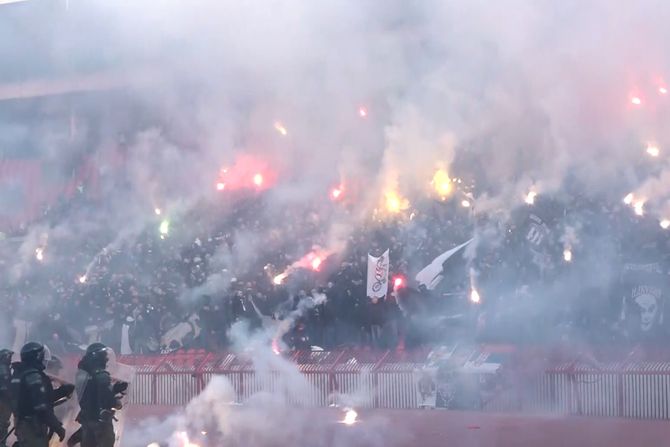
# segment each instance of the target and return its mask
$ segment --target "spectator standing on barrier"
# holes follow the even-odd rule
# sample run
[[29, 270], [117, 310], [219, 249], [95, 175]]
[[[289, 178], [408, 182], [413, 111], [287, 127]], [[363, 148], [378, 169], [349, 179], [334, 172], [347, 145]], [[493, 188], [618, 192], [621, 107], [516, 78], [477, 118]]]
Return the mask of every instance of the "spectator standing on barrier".
[[50, 359], [50, 352], [41, 344], [34, 342], [29, 342], [20, 350], [21, 361], [14, 366], [11, 384], [12, 396], [15, 403], [15, 414], [16, 434], [20, 447], [47, 447], [53, 434], [57, 434], [61, 442], [65, 437], [65, 429], [54, 413], [54, 407], [70, 398], [74, 390], [74, 386], [67, 384], [54, 390], [50, 379], [45, 372], [47, 363]]
[[0, 352], [0, 445], [4, 445], [4, 441], [8, 435], [12, 411], [10, 391], [11, 375], [11, 361], [13, 354], [12, 350], [2, 349]]
[[[129, 385], [125, 382], [112, 383], [111, 375], [107, 370], [111, 350], [101, 343], [94, 343], [88, 347], [85, 354], [79, 364], [76, 380], [76, 388], [81, 410], [77, 419], [81, 425], [81, 447], [112, 447], [115, 442], [115, 436], [113, 424], [115, 410], [122, 409], [120, 398]], [[69, 441], [67, 445], [75, 445], [79, 437], [75, 434]]]

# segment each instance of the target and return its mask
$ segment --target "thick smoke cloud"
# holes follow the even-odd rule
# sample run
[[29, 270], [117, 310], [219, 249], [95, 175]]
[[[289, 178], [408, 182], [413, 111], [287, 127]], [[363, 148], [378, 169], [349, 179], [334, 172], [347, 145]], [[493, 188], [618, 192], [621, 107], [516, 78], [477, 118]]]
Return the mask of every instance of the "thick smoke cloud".
[[[206, 253], [211, 268], [197, 286], [175, 280], [180, 303], [186, 306], [203, 296], [224, 292], [236, 278], [264, 266], [257, 255], [263, 248], [282, 248], [283, 255], [272, 261], [277, 273], [303, 257], [315, 244], [337, 255], [347, 248], [352, 230], [376, 216], [383, 220], [384, 201], [390, 191], [408, 199], [432, 193], [430, 182], [437, 168], [463, 180], [472, 212], [464, 241], [476, 236], [465, 257], [475, 285], [513, 293], [507, 278], [486, 278], [479, 268], [483, 251], [500, 247], [513, 215], [534, 209], [523, 203], [529, 192], [560, 198], [578, 191], [585, 204], [596, 198], [618, 203], [630, 192], [655, 219], [668, 218], [668, 168], [664, 148], [670, 141], [664, 126], [668, 106], [658, 89], [667, 86], [670, 6], [661, 0], [643, 0], [628, 4], [604, 0], [568, 1], [355, 1], [311, 2], [296, 0], [239, 1], [70, 1], [68, 9], [16, 4], [1, 20], [0, 54], [14, 62], [0, 68], [0, 78], [10, 83], [0, 94], [17, 97], [15, 82], [48, 79], [82, 78], [99, 72], [116, 87], [107, 92], [47, 99], [35, 106], [44, 119], [33, 125], [19, 105], [3, 112], [0, 141], [31, 150], [49, 164], [49, 181], [68, 179], [83, 153], [93, 159], [100, 172], [99, 193], [105, 202], [93, 210], [66, 211], [50, 222], [31, 226], [5, 271], [11, 285], [32, 282], [35, 295], [48, 295], [48, 277], [70, 275], [65, 282], [94, 281], [97, 269], [106, 264], [130, 262], [117, 256], [118, 250], [139, 243], [168, 260], [178, 259], [181, 246], [190, 246], [199, 258], [207, 240], [195, 240], [223, 223], [231, 228], [213, 253]], [[540, 291], [552, 303], [577, 288], [579, 295], [606, 288], [616, 274], [611, 264], [617, 256], [613, 225], [591, 216], [585, 207], [562, 214], [560, 245], [587, 269], [574, 269]], [[248, 213], [261, 221], [285, 221], [284, 229], [266, 235], [259, 224], [237, 229], [236, 197], [255, 190], [249, 179], [257, 169], [264, 172], [263, 196]], [[329, 211], [327, 195], [332, 186], [341, 184], [351, 200], [346, 210]], [[520, 301], [505, 310], [526, 320], [538, 314], [538, 305]], [[224, 168], [241, 173], [239, 183], [226, 182], [226, 196], [216, 189]], [[49, 311], [49, 299], [27, 305], [22, 297], [20, 307]], [[74, 252], [75, 240], [94, 239], [85, 252]], [[159, 235], [167, 240], [162, 247], [151, 246], [145, 235]], [[660, 146], [660, 157], [650, 157], [644, 152], [651, 141]], [[294, 225], [296, 215], [309, 216], [309, 229]], [[138, 270], [139, 283], [148, 282], [148, 271]], [[212, 387], [219, 394], [226, 386], [218, 381]], [[30, 39], [26, 29], [41, 30]]]
[[[385, 189], [425, 190], [435, 168], [442, 166], [455, 175], [477, 176], [480, 212], [515, 207], [530, 189], [547, 194], [560, 189], [568, 175], [595, 191], [620, 193], [636, 188], [636, 183], [621, 185], [621, 172], [638, 161], [647, 138], [662, 138], [640, 124], [627, 103], [632, 91], [652, 90], [644, 99], [648, 102], [667, 65], [662, 47], [668, 10], [661, 2], [645, 1], [632, 7], [603, 1], [552, 3], [425, 2], [415, 5], [393, 2], [376, 5], [349, 1], [317, 5], [285, 0], [266, 3], [204, 2], [194, 5], [177, 2], [74, 2], [48, 30], [52, 33], [51, 58], [61, 66], [82, 61], [96, 47], [98, 63], [150, 74], [132, 93], [166, 124], [163, 129], [149, 129], [128, 142], [127, 196], [118, 191], [116, 203], [110, 204], [109, 217], [117, 216], [116, 228], [150, 219], [151, 208], [180, 209], [211, 193], [218, 169], [241, 151], [258, 153], [283, 175], [273, 195], [276, 207], [300, 194], [314, 197], [342, 177], [365, 178], [368, 199], [361, 201], [367, 209], [378, 205]], [[112, 114], [101, 118], [102, 140], [114, 137], [114, 129], [129, 118]], [[60, 152], [61, 144], [45, 144], [57, 168]], [[359, 105], [369, 108], [369, 120], [361, 122], [356, 112]], [[280, 121], [289, 133], [281, 139], [272, 126]], [[657, 189], [652, 184], [641, 189], [652, 196]], [[20, 59], [30, 67], [30, 54]]]
[[[182, 413], [172, 416], [160, 423], [152, 420], [124, 434], [124, 445], [148, 445], [152, 442], [161, 442], [165, 445], [182, 447], [186, 438], [195, 443], [201, 434], [207, 438], [207, 445], [247, 445], [251, 443], [258, 446], [283, 445], [299, 442], [317, 446], [334, 446], [357, 445], [365, 446], [404, 445], [410, 437], [393, 429], [385, 419], [372, 415], [356, 424], [349, 426], [341, 424], [345, 414], [344, 408], [324, 411], [321, 417], [313, 417], [309, 412], [315, 390], [304, 375], [300, 373], [296, 365], [270, 351], [265, 334], [250, 334], [244, 324], [235, 324], [231, 331], [233, 343], [239, 355], [246, 356], [252, 361], [255, 373], [254, 386], [260, 386], [243, 404], [239, 405], [237, 392], [228, 377], [220, 376], [213, 377], [203, 392], [189, 403]], [[345, 400], [356, 400], [354, 396], [341, 396]]]

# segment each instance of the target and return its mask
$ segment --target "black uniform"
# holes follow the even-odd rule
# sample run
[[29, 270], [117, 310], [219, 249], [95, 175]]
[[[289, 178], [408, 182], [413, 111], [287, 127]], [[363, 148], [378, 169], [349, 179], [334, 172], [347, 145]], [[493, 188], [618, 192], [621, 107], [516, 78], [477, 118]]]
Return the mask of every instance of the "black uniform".
[[10, 393], [11, 373], [11, 360], [13, 355], [12, 351], [3, 348], [0, 352], [0, 442], [6, 438], [8, 433], [12, 411], [12, 402]]
[[15, 411], [16, 433], [20, 447], [47, 447], [52, 434], [57, 434], [62, 442], [65, 436], [65, 431], [62, 424], [56, 417], [54, 413], [54, 402], [62, 398], [66, 398], [72, 393], [73, 387], [65, 385], [54, 391], [50, 378], [45, 373], [45, 349], [41, 344], [32, 342], [25, 345], [21, 351], [21, 362], [14, 365], [14, 369], [11, 382], [12, 392], [15, 396]]
[[101, 344], [97, 343], [90, 346], [79, 365], [79, 370], [77, 374], [76, 385], [81, 410], [78, 419], [82, 427], [81, 447], [113, 447], [115, 439], [113, 424], [114, 411], [121, 408], [121, 403], [117, 395], [127, 389], [127, 383], [119, 382], [113, 385], [110, 374], [106, 369], [108, 359], [106, 347]]

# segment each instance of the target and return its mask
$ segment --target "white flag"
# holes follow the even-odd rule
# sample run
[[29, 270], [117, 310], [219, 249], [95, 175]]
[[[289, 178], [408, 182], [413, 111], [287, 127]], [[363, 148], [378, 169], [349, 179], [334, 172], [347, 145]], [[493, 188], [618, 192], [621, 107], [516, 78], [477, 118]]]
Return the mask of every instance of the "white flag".
[[432, 290], [439, 284], [443, 277], [443, 266], [444, 262], [472, 242], [473, 238], [466, 242], [445, 252], [437, 257], [417, 274], [415, 278], [419, 284], [424, 285], [428, 290]]
[[367, 296], [370, 298], [383, 298], [386, 296], [388, 289], [389, 261], [389, 250], [387, 250], [379, 257], [375, 257], [368, 255], [367, 291]]

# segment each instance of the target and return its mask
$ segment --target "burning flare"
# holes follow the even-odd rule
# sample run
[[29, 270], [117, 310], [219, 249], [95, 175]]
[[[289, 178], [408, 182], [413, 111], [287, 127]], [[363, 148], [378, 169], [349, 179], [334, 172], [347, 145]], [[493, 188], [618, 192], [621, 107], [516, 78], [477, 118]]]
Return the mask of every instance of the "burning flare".
[[398, 213], [403, 210], [407, 209], [409, 206], [409, 201], [401, 196], [397, 193], [393, 191], [388, 191], [390, 192], [385, 193], [385, 205], [387, 210], [392, 213]]
[[632, 104], [638, 106], [642, 104], [642, 102], [640, 98], [636, 96], [632, 97], [631, 100], [630, 100]]
[[341, 197], [343, 192], [343, 188], [340, 186], [336, 187], [331, 190], [331, 197], [333, 200], [337, 200]]
[[639, 200], [633, 204], [634, 213], [638, 216], [643, 216], [644, 214], [644, 203], [646, 203], [642, 200]]
[[670, 228], [670, 220], [666, 219], [664, 219], [660, 221], [660, 224], [661, 228], [666, 229]]
[[432, 180], [432, 184], [435, 190], [440, 197], [444, 198], [448, 196], [452, 191], [452, 182], [448, 175], [446, 171], [439, 169], [434, 175]]
[[271, 348], [274, 354], [276, 355], [280, 355], [281, 353], [280, 344], [278, 339], [274, 337], [271, 343]]
[[281, 285], [288, 275], [287, 273], [282, 273], [278, 275], [276, 275], [273, 279], [273, 283], [276, 285]]
[[180, 432], [176, 434], [181, 443], [181, 447], [201, 447], [197, 444], [193, 443], [190, 442], [187, 432]]
[[366, 118], [368, 115], [368, 111], [366, 107], [362, 106], [361, 105], [358, 109], [358, 111], [359, 117], [364, 118]]
[[660, 150], [658, 146], [654, 144], [648, 144], [646, 150], [647, 154], [651, 156], [652, 157], [658, 157], [660, 154]]
[[87, 276], [85, 275], [81, 275], [78, 279], [81, 284], [82, 284], [86, 283], [87, 279]]
[[341, 422], [342, 423], [346, 425], [352, 425], [356, 423], [357, 421], [358, 413], [353, 409], [346, 409], [345, 412], [344, 417]]
[[253, 179], [252, 180], [255, 186], [260, 187], [263, 185], [264, 181], [263, 175], [259, 173], [256, 173], [253, 177]]
[[288, 131], [287, 130], [281, 122], [275, 122], [274, 127], [277, 132], [283, 136], [287, 136], [288, 135]]
[[634, 197], [633, 193], [630, 193], [626, 195], [623, 200], [624, 204], [629, 205], [631, 205], [634, 199]]
[[470, 295], [470, 300], [471, 302], [476, 304], [480, 303], [481, 299], [479, 292], [474, 288], [472, 288]]
[[160, 223], [159, 228], [159, 232], [162, 237], [167, 236], [169, 233], [170, 225], [170, 221], [166, 219]]
[[571, 262], [572, 260], [572, 253], [570, 249], [571, 248], [565, 248], [563, 252], [563, 257], [565, 262]]
[[44, 260], [44, 256], [43, 251], [44, 253], [44, 248], [40, 247], [35, 250], [35, 256], [38, 261], [41, 262]]
[[528, 192], [524, 199], [525, 203], [529, 205], [533, 205], [537, 196], [537, 193], [534, 191], [532, 190]]
[[216, 185], [217, 192], [218, 191], [223, 191], [225, 188], [225, 183], [221, 182], [218, 182]]

